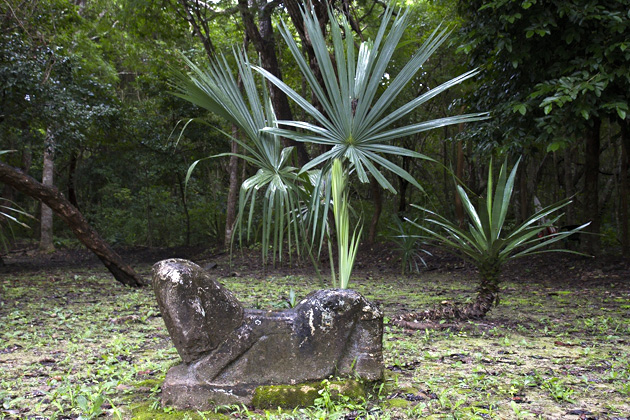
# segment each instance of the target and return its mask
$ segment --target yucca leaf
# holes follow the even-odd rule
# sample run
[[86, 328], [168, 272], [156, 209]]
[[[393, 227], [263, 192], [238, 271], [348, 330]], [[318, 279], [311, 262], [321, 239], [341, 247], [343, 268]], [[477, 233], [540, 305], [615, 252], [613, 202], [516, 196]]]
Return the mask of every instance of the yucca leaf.
[[[553, 235], [548, 239], [524, 250], [514, 255], [513, 258], [517, 258], [525, 256], [531, 254], [540, 253], [539, 249], [564, 239], [571, 235], [579, 232], [591, 224], [591, 222], [588, 222], [575, 229], [569, 231], [556, 234]], [[576, 252], [568, 250], [564, 250], [558, 249], [557, 251], [561, 251], [584, 255], [583, 253]], [[551, 251], [555, 251], [557, 250], [546, 250], [546, 252]]]
[[520, 161], [520, 157], [514, 166], [507, 180], [505, 180], [507, 163], [505, 161], [501, 168], [494, 201], [494, 207], [492, 211], [494, 217], [493, 222], [493, 235], [494, 239], [499, 239], [509, 207], [510, 200], [512, 196], [516, 174]]
[[459, 185], [457, 185], [457, 192], [460, 197], [465, 210], [471, 219], [476, 230], [482, 235], [484, 231], [484, 228], [477, 212], [475, 208], [472, 204], [468, 196], [463, 188]]

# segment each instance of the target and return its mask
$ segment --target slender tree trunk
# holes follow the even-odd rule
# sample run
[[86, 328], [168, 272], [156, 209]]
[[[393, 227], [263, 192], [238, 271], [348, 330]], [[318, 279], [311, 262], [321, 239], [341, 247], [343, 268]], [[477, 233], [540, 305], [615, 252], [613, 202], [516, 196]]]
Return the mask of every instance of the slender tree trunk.
[[600, 230], [599, 197], [599, 191], [598, 187], [599, 177], [600, 133], [601, 121], [599, 119], [593, 119], [593, 127], [590, 127], [585, 140], [585, 174], [584, 197], [585, 203], [584, 210], [587, 217], [591, 218], [591, 224], [586, 230], [594, 234], [589, 235], [585, 235], [587, 252], [593, 255], [599, 254], [600, 240], [598, 234]]
[[29, 176], [24, 174], [20, 170], [0, 162], [0, 182], [10, 185], [19, 191], [48, 205], [72, 230], [78, 239], [88, 248], [97, 255], [116, 280], [125, 285], [135, 287], [145, 286], [146, 282], [134, 272], [132, 268], [123, 262], [120, 256], [112, 250], [109, 246], [88, 223], [81, 213], [73, 206], [69, 202], [56, 188], [45, 186]]
[[382, 210], [382, 197], [381, 188], [379, 184], [375, 179], [371, 177], [370, 180], [374, 205], [374, 211], [370, 225], [370, 228], [368, 238], [368, 243], [373, 244], [376, 239], [378, 224]]
[[[280, 79], [283, 79], [276, 52], [271, 15], [273, 10], [280, 2], [263, 2], [258, 12], [258, 26], [256, 23], [252, 12], [253, 8], [249, 6], [248, 0], [238, 0], [238, 4], [247, 37], [252, 43], [259, 54], [262, 67]], [[271, 101], [278, 120], [292, 120], [293, 118], [287, 95], [272, 83], [268, 83]], [[294, 146], [297, 152], [299, 166], [303, 166], [309, 161], [309, 157], [305, 147], [304, 143], [294, 141], [290, 139], [284, 139], [285, 146]]]
[[78, 159], [77, 153], [72, 152], [70, 158], [68, 172], [67, 188], [68, 194], [68, 199], [71, 204], [78, 209], [79, 207], [76, 192], [76, 174]]
[[[565, 198], [569, 198], [575, 195], [574, 175], [573, 162], [573, 156], [572, 149], [571, 147], [564, 151], [564, 176]], [[565, 207], [566, 219], [566, 225], [570, 225], [574, 223], [575, 218], [574, 213], [575, 208], [574, 203], [570, 203]]]
[[181, 195], [184, 212], [186, 223], [186, 234], [185, 245], [188, 246], [190, 245], [190, 216], [188, 208], [185, 188], [184, 183], [182, 179], [181, 174], [177, 170], [177, 179], [180, 191], [180, 195]]
[[[407, 210], [407, 194], [409, 183], [408, 181], [401, 177], [398, 177], [399, 183], [399, 195], [398, 212], [401, 217]], [[408, 172], [411, 161], [411, 158], [403, 155], [402, 160], [402, 168]]]
[[[229, 161], [229, 188], [227, 200], [224, 245], [227, 250], [230, 246], [236, 219], [236, 213], [238, 198], [239, 185], [240, 185], [238, 173], [238, 158], [232, 154]], [[231, 141], [231, 153], [238, 153], [238, 143]], [[232, 127], [232, 136], [234, 137], [238, 136], [238, 129], [234, 124]]]
[[627, 258], [630, 257], [630, 241], [628, 221], [629, 203], [628, 204], [630, 192], [628, 185], [628, 167], [630, 163], [630, 129], [628, 121], [625, 120], [621, 122], [621, 140], [622, 158], [620, 174], [621, 182], [621, 197], [620, 201], [621, 213], [621, 234], [622, 252], [623, 256]]
[[[457, 142], [457, 155], [456, 176], [458, 180], [458, 184], [463, 181], [464, 171], [464, 158], [463, 145], [461, 140]], [[455, 195], [455, 211], [459, 226], [461, 227], [464, 226], [465, 220], [465, 215], [462, 201], [460, 196], [456, 190]], [[462, 129], [460, 126], [460, 132]]]
[[[53, 241], [53, 212], [51, 208], [42, 203], [41, 205], [40, 222], [40, 236], [39, 249], [43, 252], [54, 252], [55, 249]], [[54, 174], [54, 138], [49, 129], [47, 132], [44, 148], [44, 152], [42, 176], [42, 184], [46, 187], [51, 188], [54, 184], [53, 180]]]
[[21, 159], [21, 170], [22, 170], [24, 174], [29, 174], [32, 163], [32, 154], [30, 148], [27, 147], [23, 149]]

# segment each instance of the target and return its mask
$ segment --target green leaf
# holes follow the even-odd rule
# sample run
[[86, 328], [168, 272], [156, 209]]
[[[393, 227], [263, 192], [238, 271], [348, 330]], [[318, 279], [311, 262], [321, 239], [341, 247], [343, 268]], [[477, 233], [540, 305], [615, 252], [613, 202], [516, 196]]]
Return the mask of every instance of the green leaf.
[[[232, 239], [243, 238], [243, 220], [247, 218], [246, 233], [249, 239], [254, 229], [254, 217], [258, 193], [263, 194], [262, 229], [262, 261], [267, 264], [270, 248], [272, 253], [272, 261], [282, 257], [285, 238], [290, 249], [294, 246], [299, 255], [300, 248], [310, 246], [311, 242], [306, 240], [306, 222], [299, 207], [306, 199], [295, 168], [290, 165], [293, 148], [283, 148], [282, 143], [276, 134], [265, 129], [275, 128], [276, 119], [270, 104], [266, 84], [257, 82], [246, 54], [240, 50], [234, 50], [233, 55], [237, 66], [238, 78], [233, 73], [225, 56], [220, 56], [205, 68], [198, 67], [189, 60], [184, 59], [191, 71], [188, 75], [176, 71], [173, 84], [177, 90], [175, 94], [216, 114], [237, 126], [245, 136], [246, 140], [235, 138], [220, 130], [223, 134], [244, 148], [245, 154], [222, 153], [211, 157], [236, 156], [245, 160], [257, 170], [256, 174], [244, 181], [240, 191], [235, 233]], [[195, 168], [202, 159], [196, 161], [189, 167], [186, 177], [187, 184]], [[238, 77], [242, 81], [242, 91], [239, 86]], [[317, 133], [325, 134], [325, 130]]]
[[627, 114], [626, 111], [618, 107], [616, 109], [618, 115], [620, 119], [625, 120]]
[[547, 147], [547, 152], [554, 152], [560, 149], [564, 144], [564, 142], [551, 142]]

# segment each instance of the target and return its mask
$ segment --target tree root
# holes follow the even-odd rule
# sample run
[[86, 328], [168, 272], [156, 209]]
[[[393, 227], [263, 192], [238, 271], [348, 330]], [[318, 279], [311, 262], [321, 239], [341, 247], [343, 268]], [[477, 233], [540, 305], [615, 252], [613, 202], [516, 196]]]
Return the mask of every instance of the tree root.
[[413, 312], [399, 315], [392, 320], [391, 324], [404, 328], [418, 330], [429, 328], [447, 328], [455, 325], [453, 324], [435, 324], [436, 321], [458, 321], [476, 320], [484, 318], [498, 299], [493, 296], [489, 296], [483, 297], [479, 296], [474, 302], [464, 305], [460, 305], [450, 302], [445, 302], [439, 307], [420, 312]]

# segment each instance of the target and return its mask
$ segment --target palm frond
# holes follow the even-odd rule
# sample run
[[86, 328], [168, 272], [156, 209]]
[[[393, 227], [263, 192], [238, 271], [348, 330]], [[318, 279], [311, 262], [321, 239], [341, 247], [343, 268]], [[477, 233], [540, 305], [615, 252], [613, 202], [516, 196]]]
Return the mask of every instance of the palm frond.
[[[237, 156], [258, 169], [256, 174], [244, 181], [240, 191], [235, 233], [242, 239], [244, 230], [249, 241], [254, 229], [258, 193], [263, 193], [262, 214], [262, 249], [263, 261], [267, 262], [269, 249], [274, 260], [282, 258], [285, 239], [290, 250], [294, 248], [299, 252], [301, 247], [309, 242], [305, 240], [305, 227], [297, 207], [305, 199], [296, 168], [291, 165], [292, 146], [284, 149], [278, 135], [261, 130], [277, 126], [265, 84], [259, 89], [246, 54], [239, 50], [233, 50], [237, 68], [237, 77], [233, 73], [225, 56], [220, 56], [205, 68], [201, 68], [184, 57], [186, 64], [192, 71], [188, 74], [176, 72], [174, 81], [175, 95], [218, 115], [236, 126], [245, 135], [245, 139], [239, 139], [219, 129], [226, 136], [240, 145], [247, 153], [223, 153], [209, 157]], [[200, 160], [191, 164], [186, 177], [187, 182]], [[242, 92], [237, 78], [242, 81]]]
[[283, 21], [280, 26], [280, 33], [293, 55], [310, 89], [322, 105], [323, 114], [306, 99], [285, 83], [262, 68], [255, 66], [256, 70], [285, 93], [314, 119], [314, 123], [279, 121], [281, 125], [302, 129], [306, 132], [268, 127], [265, 131], [299, 141], [304, 141], [332, 146], [331, 152], [312, 161], [301, 170], [306, 171], [341, 157], [347, 158], [362, 183], [368, 182], [371, 175], [384, 189], [397, 192], [378, 167], [419, 185], [403, 168], [393, 164], [384, 156], [407, 154], [424, 160], [428, 157], [406, 149], [385, 147], [393, 140], [443, 126], [487, 119], [487, 113], [477, 113], [443, 118], [397, 127], [392, 126], [433, 97], [477, 74], [476, 70], [467, 72], [417, 97], [386, 114], [429, 57], [447, 38], [450, 31], [437, 28], [382, 91], [383, 79], [397, 47], [410, 22], [410, 16], [406, 11], [395, 14], [391, 4], [386, 10], [374, 41], [360, 42], [357, 51], [349, 23], [343, 17], [339, 18], [329, 9], [330, 29], [334, 61], [314, 9], [309, 7], [302, 11], [305, 28], [310, 38], [323, 80], [321, 85], [306, 61], [289, 28]]

